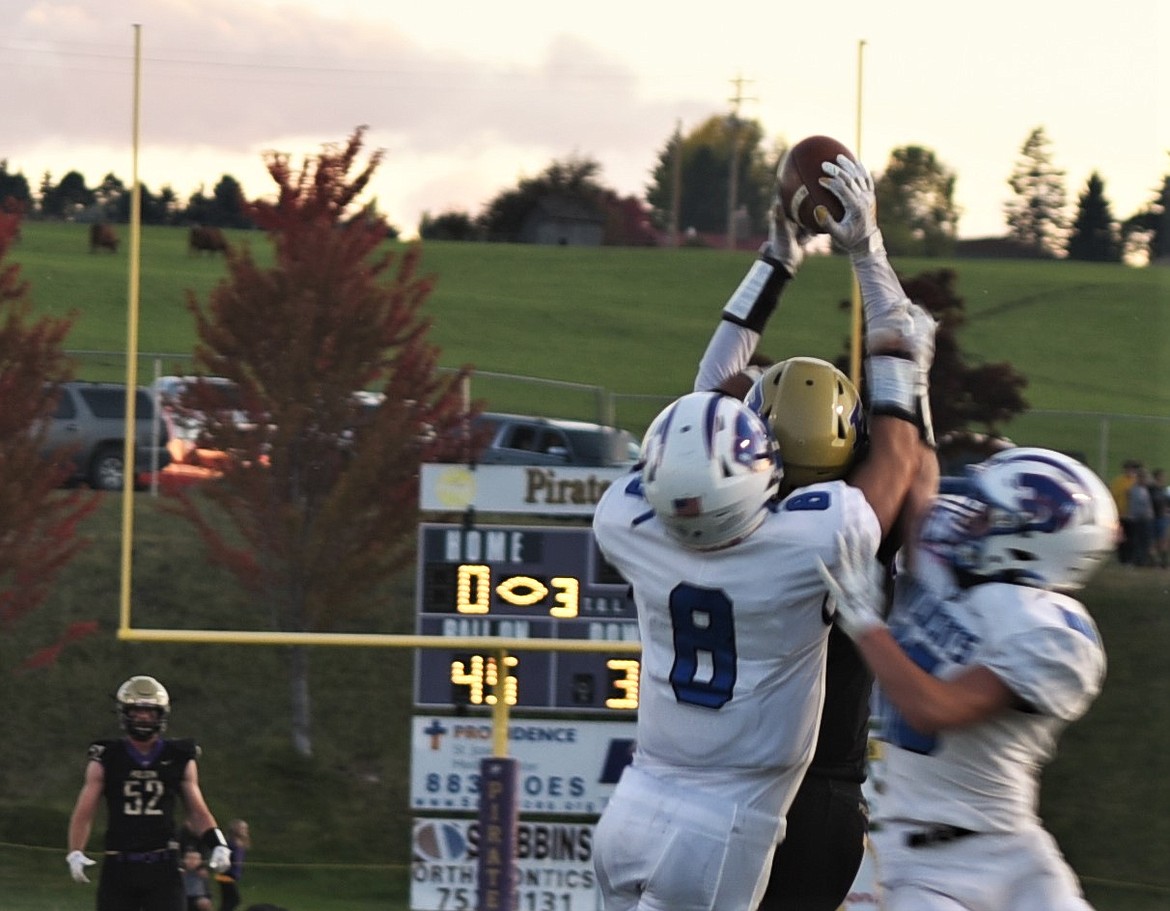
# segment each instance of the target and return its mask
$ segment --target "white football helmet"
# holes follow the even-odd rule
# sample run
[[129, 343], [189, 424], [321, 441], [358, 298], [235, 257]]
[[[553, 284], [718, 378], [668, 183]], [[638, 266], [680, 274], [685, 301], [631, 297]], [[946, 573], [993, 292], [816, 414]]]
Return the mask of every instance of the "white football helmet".
[[643, 492], [670, 535], [687, 547], [704, 550], [727, 546], [749, 535], [764, 519], [766, 505], [776, 494], [782, 472], [777, 459], [775, 442], [763, 420], [743, 402], [716, 392], [697, 392], [683, 396], [665, 408], [649, 426], [641, 448]]
[[1075, 459], [1055, 451], [1030, 447], [1009, 448], [968, 469], [966, 489], [957, 497], [939, 497], [923, 523], [920, 538], [921, 547], [954, 567], [960, 581], [1001, 581], [1060, 591], [1081, 589], [1104, 560], [1114, 551], [1119, 533], [1118, 513], [1112, 495], [1096, 474]]
[[[116, 698], [121, 726], [133, 740], [146, 741], [166, 729], [170, 708], [169, 694], [163, 685], [151, 676], [134, 676], [125, 681], [118, 689]], [[133, 716], [131, 709], [146, 708], [153, 710], [153, 721]]]

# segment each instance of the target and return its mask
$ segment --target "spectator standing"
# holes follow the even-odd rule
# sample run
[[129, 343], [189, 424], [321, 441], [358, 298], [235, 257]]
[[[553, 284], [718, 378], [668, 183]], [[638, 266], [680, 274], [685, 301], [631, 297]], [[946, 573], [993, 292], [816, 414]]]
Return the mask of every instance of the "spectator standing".
[[1163, 568], [1170, 566], [1170, 489], [1167, 485], [1164, 468], [1157, 468], [1151, 474], [1152, 482], [1150, 486], [1151, 499], [1154, 513], [1153, 544], [1153, 555], [1158, 565]]
[[1127, 494], [1127, 513], [1131, 537], [1130, 554], [1131, 563], [1138, 567], [1147, 567], [1153, 564], [1152, 550], [1154, 539], [1154, 510], [1150, 488], [1152, 481], [1150, 474], [1144, 467], [1138, 467], [1135, 477], [1135, 481], [1130, 487]]
[[183, 853], [183, 878], [186, 897], [186, 911], [212, 911], [212, 904], [207, 871], [204, 865], [202, 853], [197, 848], [190, 848]]
[[1122, 471], [1110, 481], [1109, 488], [1119, 515], [1121, 532], [1117, 546], [1117, 555], [1120, 563], [1127, 564], [1131, 563], [1132, 545], [1132, 532], [1128, 515], [1128, 494], [1135, 481], [1142, 463], [1133, 459], [1128, 459], [1123, 462]]
[[227, 870], [217, 874], [216, 879], [220, 886], [220, 911], [234, 911], [239, 905], [241, 900], [239, 885], [242, 875], [242, 870], [247, 850], [251, 847], [250, 828], [246, 820], [235, 818], [229, 823], [227, 834], [228, 845], [230, 852], [230, 865]]

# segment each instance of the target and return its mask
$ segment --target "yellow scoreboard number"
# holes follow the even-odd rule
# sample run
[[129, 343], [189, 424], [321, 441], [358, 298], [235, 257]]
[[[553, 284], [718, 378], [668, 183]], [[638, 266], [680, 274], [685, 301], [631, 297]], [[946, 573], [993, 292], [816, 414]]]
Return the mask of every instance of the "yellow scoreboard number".
[[587, 711], [634, 712], [638, 707], [640, 662], [634, 657], [596, 651], [553, 651], [525, 650], [506, 656], [503, 669], [491, 648], [491, 638], [552, 638], [607, 641], [637, 639], [636, 617], [628, 586], [602, 559], [587, 528], [488, 526], [477, 528], [440, 524], [420, 526], [417, 629], [423, 634], [484, 638], [483, 653], [419, 649], [415, 699], [418, 707], [493, 706], [501, 700], [509, 706]]
[[[452, 686], [467, 687], [466, 704], [476, 706], [495, 706], [500, 699], [500, 675], [497, 656], [471, 655], [451, 660], [449, 680]], [[604, 708], [616, 711], [636, 711], [638, 704], [640, 663], [636, 658], [604, 658], [608, 690], [602, 696]], [[504, 660], [509, 673], [504, 678], [503, 699], [508, 706], [518, 705], [520, 656], [507, 655]]]
[[[580, 582], [577, 577], [563, 576], [550, 578], [548, 586], [532, 576], [516, 575], [503, 579], [493, 590], [501, 601], [516, 607], [530, 607], [550, 599], [549, 616], [560, 619], [572, 619], [577, 617]], [[491, 567], [483, 564], [460, 564], [457, 569], [456, 594], [456, 611], [462, 614], [488, 614], [491, 609]]]

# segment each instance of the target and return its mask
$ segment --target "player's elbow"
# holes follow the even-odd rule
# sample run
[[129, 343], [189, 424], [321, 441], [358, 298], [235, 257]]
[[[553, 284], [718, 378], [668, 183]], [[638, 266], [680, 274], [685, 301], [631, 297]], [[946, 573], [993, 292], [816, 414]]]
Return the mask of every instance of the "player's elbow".
[[937, 734], [949, 727], [944, 718], [926, 706], [903, 709], [902, 713], [905, 723], [917, 733], [927, 736], [932, 736]]
[[939, 688], [942, 692], [933, 694], [934, 698], [929, 697], [913, 700], [902, 706], [900, 710], [907, 724], [915, 730], [924, 735], [935, 735], [949, 730], [966, 727], [984, 720], [991, 713], [989, 709], [960, 698], [948, 698], [945, 685]]

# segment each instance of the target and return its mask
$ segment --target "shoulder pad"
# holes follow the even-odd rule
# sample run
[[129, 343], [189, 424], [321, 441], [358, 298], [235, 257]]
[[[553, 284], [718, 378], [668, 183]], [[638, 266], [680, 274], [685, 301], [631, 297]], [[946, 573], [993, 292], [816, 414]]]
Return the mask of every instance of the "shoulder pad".
[[201, 749], [193, 739], [187, 738], [182, 739], [167, 740], [167, 746], [176, 757], [188, 760], [198, 760], [201, 754]]
[[104, 758], [107, 751], [115, 741], [103, 740], [92, 742], [87, 749], [87, 761], [104, 762]]

